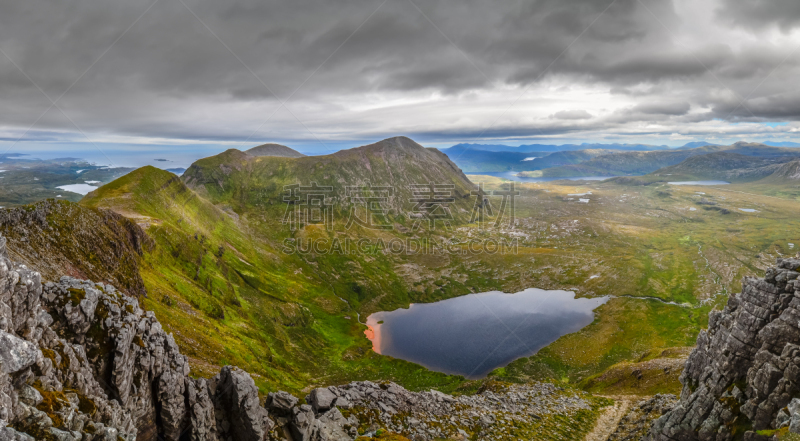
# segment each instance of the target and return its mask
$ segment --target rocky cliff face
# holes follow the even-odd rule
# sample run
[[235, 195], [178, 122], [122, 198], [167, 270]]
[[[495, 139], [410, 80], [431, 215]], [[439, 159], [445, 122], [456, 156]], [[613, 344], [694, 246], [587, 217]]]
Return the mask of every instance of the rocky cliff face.
[[671, 440], [707, 440], [724, 441], [736, 439], [754, 440], [769, 439], [774, 431], [800, 431], [800, 400], [795, 401], [800, 395], [800, 274], [800, 259], [778, 259], [777, 266], [768, 270], [764, 278], [744, 278], [742, 292], [731, 296], [724, 310], [711, 312], [708, 330], [699, 335], [696, 349], [691, 353], [681, 378], [683, 389], [678, 404], [654, 423], [646, 439], [662, 441]]
[[107, 285], [63, 277], [59, 282], [42, 284], [39, 273], [9, 261], [5, 251], [5, 237], [0, 240], [0, 391], [0, 439], [27, 440], [215, 440], [219, 439], [262, 440], [272, 426], [265, 409], [259, 406], [258, 391], [249, 375], [227, 366], [211, 381], [190, 378], [186, 356], [181, 355], [172, 337], [164, 332], [152, 312], [143, 311], [136, 300]]

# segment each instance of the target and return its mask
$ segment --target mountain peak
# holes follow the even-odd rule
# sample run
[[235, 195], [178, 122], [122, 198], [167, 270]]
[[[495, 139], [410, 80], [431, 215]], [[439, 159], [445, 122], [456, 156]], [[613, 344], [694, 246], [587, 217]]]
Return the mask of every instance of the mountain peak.
[[425, 149], [424, 147], [413, 140], [405, 136], [395, 136], [359, 148], [373, 149], [378, 148], [397, 148], [407, 150]]
[[261, 157], [262, 156], [285, 157], [296, 158], [301, 157], [305, 157], [305, 155], [295, 150], [283, 145], [274, 143], [267, 143], [252, 148], [244, 152], [251, 156]]

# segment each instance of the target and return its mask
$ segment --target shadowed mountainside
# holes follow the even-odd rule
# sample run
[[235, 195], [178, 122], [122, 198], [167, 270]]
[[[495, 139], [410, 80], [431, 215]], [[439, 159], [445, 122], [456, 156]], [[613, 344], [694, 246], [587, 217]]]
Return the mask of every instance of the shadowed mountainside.
[[132, 221], [112, 211], [86, 208], [70, 202], [50, 199], [28, 206], [0, 211], [0, 233], [8, 239], [8, 252], [15, 260], [36, 269], [47, 279], [55, 280], [63, 275], [112, 283], [128, 294], [134, 296], [145, 296], [147, 292], [139, 271], [142, 254], [153, 247], [153, 241]]

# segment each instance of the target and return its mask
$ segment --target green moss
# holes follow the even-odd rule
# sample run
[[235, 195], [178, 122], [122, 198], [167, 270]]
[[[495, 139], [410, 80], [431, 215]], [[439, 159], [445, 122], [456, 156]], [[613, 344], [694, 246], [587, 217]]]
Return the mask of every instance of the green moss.
[[53, 422], [53, 426], [59, 428], [63, 427], [64, 422], [60, 415], [56, 413], [66, 407], [69, 407], [69, 401], [63, 392], [55, 391], [48, 391], [40, 388], [36, 388], [43, 398], [42, 402], [37, 405], [37, 409], [47, 414]]
[[91, 417], [97, 412], [97, 407], [93, 400], [81, 394], [78, 394], [79, 400], [79, 407], [80, 412]]
[[103, 324], [104, 318], [108, 316], [108, 312], [103, 304], [99, 304], [96, 310], [96, 320], [91, 325], [86, 335], [91, 343], [86, 353], [90, 359], [101, 358], [106, 358], [113, 353], [114, 347], [112, 340], [105, 329]]
[[80, 302], [85, 298], [86, 293], [84, 289], [69, 288], [67, 296], [68, 301], [75, 307], [79, 306]]
[[49, 359], [53, 362], [53, 366], [57, 366], [58, 365], [55, 351], [51, 350], [47, 348], [41, 348], [41, 353], [42, 351], [43, 356]]

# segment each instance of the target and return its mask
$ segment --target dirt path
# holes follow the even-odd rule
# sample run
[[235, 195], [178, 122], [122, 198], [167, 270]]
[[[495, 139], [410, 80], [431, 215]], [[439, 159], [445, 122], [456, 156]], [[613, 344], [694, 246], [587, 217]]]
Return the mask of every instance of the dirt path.
[[627, 412], [631, 404], [638, 398], [629, 396], [607, 396], [615, 401], [615, 404], [606, 408], [604, 412], [598, 419], [592, 431], [585, 437], [584, 441], [606, 441], [611, 434], [615, 431], [621, 419]]

